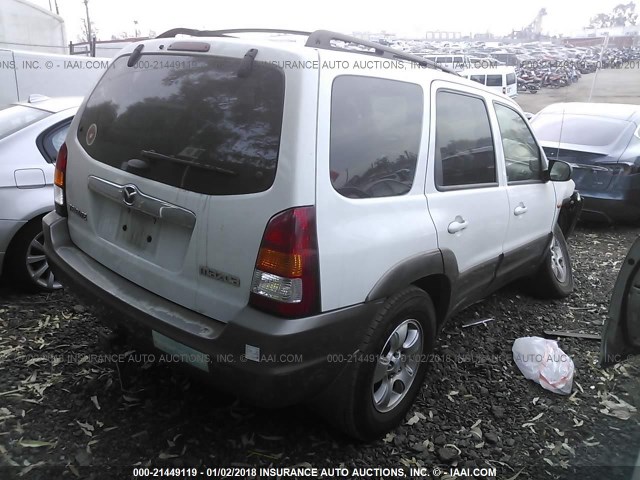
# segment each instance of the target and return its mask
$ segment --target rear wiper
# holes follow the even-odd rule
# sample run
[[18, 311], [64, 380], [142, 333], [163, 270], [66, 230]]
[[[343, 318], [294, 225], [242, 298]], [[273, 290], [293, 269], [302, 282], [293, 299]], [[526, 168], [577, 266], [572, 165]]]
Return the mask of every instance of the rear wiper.
[[211, 165], [204, 164], [190, 160], [183, 159], [168, 155], [156, 152], [153, 150], [141, 150], [140, 155], [146, 158], [160, 160], [165, 160], [190, 166], [196, 168], [204, 169], [227, 175], [235, 176], [239, 174], [235, 171]]

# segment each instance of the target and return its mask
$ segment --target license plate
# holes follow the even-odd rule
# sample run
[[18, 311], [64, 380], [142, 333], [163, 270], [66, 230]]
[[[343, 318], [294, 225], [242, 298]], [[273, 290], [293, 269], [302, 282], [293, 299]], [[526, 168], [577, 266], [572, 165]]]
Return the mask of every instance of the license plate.
[[121, 220], [122, 228], [119, 234], [127, 244], [143, 249], [153, 247], [157, 242], [158, 225], [156, 219], [148, 215], [135, 211], [125, 212]]
[[188, 346], [178, 342], [155, 331], [152, 331], [153, 345], [162, 351], [171, 355], [168, 360], [176, 362], [180, 361], [180, 362], [188, 364], [206, 372], [209, 372], [209, 366], [208, 364], [209, 356]]

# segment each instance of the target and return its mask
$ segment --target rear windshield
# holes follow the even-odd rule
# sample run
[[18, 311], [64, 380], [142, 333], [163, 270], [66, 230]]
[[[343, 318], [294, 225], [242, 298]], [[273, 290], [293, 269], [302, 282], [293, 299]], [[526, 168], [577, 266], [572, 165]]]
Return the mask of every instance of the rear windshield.
[[0, 109], [0, 140], [50, 115], [52, 113], [39, 109], [20, 105], [16, 105]]
[[516, 78], [515, 74], [511, 73], [506, 75], [506, 80], [508, 85], [511, 85], [516, 83]]
[[238, 77], [241, 59], [223, 57], [144, 54], [134, 67], [127, 67], [128, 57], [121, 57], [112, 64], [90, 97], [78, 126], [77, 137], [84, 150], [96, 160], [146, 178], [195, 192], [211, 195], [249, 194], [266, 190], [273, 184], [277, 165], [283, 114], [285, 81], [283, 71], [272, 65], [255, 62], [249, 75]]
[[534, 119], [532, 126], [537, 138], [542, 141], [591, 146], [606, 146], [616, 143], [623, 134], [628, 136], [625, 132], [631, 125], [628, 121], [593, 116], [544, 114], [540, 114]]

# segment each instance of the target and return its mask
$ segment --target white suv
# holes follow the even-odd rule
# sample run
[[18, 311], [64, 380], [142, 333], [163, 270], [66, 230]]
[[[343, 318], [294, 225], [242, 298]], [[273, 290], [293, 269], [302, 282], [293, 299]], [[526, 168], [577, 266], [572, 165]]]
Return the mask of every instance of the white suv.
[[[129, 47], [112, 64], [77, 113], [56, 164], [56, 211], [44, 219], [47, 254], [61, 280], [102, 309], [104, 321], [139, 344], [182, 360], [221, 388], [265, 406], [312, 402], [340, 428], [358, 438], [372, 438], [399, 424], [420, 388], [426, 372], [426, 354], [432, 350], [439, 330], [448, 317], [512, 280], [528, 276], [536, 292], [553, 297], [567, 296], [574, 286], [564, 235], [556, 225], [563, 202], [575, 203], [569, 165], [557, 161], [552, 170], [515, 102], [413, 55], [327, 31], [310, 33], [305, 43], [275, 41], [232, 31], [203, 32], [179, 29]], [[351, 43], [369, 51], [351, 51]]]

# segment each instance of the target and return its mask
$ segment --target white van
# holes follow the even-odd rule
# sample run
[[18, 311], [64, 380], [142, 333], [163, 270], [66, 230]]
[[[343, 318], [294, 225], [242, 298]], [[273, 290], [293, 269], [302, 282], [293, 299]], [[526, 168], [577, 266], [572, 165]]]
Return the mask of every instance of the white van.
[[422, 54], [418, 54], [426, 59], [436, 63], [439, 65], [455, 71], [460, 71], [464, 70], [466, 65], [467, 67], [470, 63], [470, 58], [467, 56], [459, 54], [426, 55]]
[[0, 107], [19, 102], [26, 102], [32, 94], [38, 94], [51, 97], [84, 96], [96, 82], [101, 75], [109, 66], [111, 59], [105, 58], [50, 54], [37, 52], [0, 49]]
[[514, 67], [505, 66], [501, 67], [486, 68], [472, 69], [466, 69], [459, 74], [488, 87], [492, 90], [506, 95], [510, 97], [517, 97], [517, 80]]

